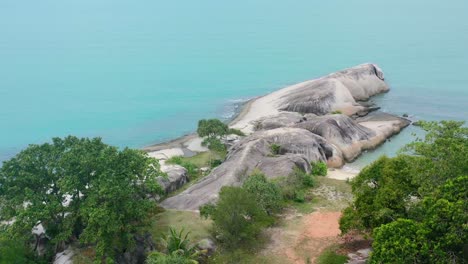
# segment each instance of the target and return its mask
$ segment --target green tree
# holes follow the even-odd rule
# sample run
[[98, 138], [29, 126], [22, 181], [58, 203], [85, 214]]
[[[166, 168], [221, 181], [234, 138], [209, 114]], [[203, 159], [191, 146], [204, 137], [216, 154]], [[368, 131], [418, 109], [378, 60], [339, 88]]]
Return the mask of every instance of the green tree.
[[375, 229], [373, 246], [374, 250], [371, 263], [460, 263], [465, 258], [464, 254], [466, 249], [466, 241], [468, 241], [468, 201], [467, 197], [468, 189], [468, 176], [463, 176], [449, 181], [441, 187], [436, 190], [431, 196], [427, 197], [422, 201], [420, 210], [422, 213], [420, 219], [401, 219], [381, 226]]
[[198, 135], [202, 137], [207, 137], [211, 139], [216, 138], [220, 138], [228, 134], [229, 129], [227, 125], [219, 120], [220, 119], [203, 119], [199, 121], [197, 131]]
[[262, 228], [270, 224], [271, 220], [257, 203], [253, 195], [240, 187], [223, 187], [219, 195], [219, 199], [214, 210], [211, 215], [214, 222], [214, 227], [221, 235], [222, 239], [228, 247], [234, 247], [240, 245], [240, 243], [247, 243], [252, 241], [261, 232]]
[[[390, 264], [413, 263], [428, 263], [429, 258], [428, 247], [425, 238], [429, 231], [422, 225], [412, 220], [406, 219], [399, 219], [391, 223], [383, 225], [375, 230], [373, 247], [373, 251], [370, 263], [386, 263]], [[424, 259], [427, 261], [420, 261]]]
[[282, 198], [281, 191], [278, 185], [275, 183], [268, 181], [264, 174], [259, 171], [254, 171], [252, 175], [251, 175], [245, 180], [243, 184], [243, 188], [254, 196], [256, 201], [259, 205], [266, 213], [270, 215], [275, 212], [278, 212], [281, 208]]
[[408, 215], [408, 203], [412, 198], [416, 196], [418, 185], [413, 182], [412, 157], [400, 155], [394, 158], [382, 157], [370, 165], [364, 168], [356, 178], [351, 183], [354, 196], [354, 200], [350, 208], [345, 210], [342, 218], [340, 221], [341, 228], [344, 233], [354, 228], [362, 228], [371, 230], [383, 224], [391, 222], [399, 218], [406, 218]]
[[64, 243], [78, 239], [82, 242], [95, 244], [98, 257], [104, 259], [109, 258], [130, 248], [134, 241], [133, 237], [144, 224], [155, 204], [147, 197], [160, 193], [161, 189], [157, 183], [156, 177], [161, 174], [158, 162], [137, 150], [125, 149], [121, 151], [105, 144], [99, 138], [91, 139], [81, 139], [71, 136], [63, 139], [54, 138], [51, 143], [39, 145], [31, 145], [10, 160], [5, 162], [0, 171], [0, 197], [4, 202], [1, 216], [3, 220], [15, 219], [13, 224], [5, 228], [12, 237], [30, 237], [31, 229], [38, 223], [42, 224], [56, 251], [60, 250]]
[[415, 181], [420, 182], [421, 186], [419, 190], [421, 197], [432, 192], [435, 186], [443, 185], [446, 180], [451, 179], [460, 175], [468, 175], [468, 138], [468, 127], [464, 127], [464, 122], [449, 121], [433, 122], [427, 122], [421, 121], [419, 126], [426, 131], [425, 138], [419, 138], [402, 149], [402, 153], [418, 157], [418, 159], [413, 160], [412, 166], [417, 170]]

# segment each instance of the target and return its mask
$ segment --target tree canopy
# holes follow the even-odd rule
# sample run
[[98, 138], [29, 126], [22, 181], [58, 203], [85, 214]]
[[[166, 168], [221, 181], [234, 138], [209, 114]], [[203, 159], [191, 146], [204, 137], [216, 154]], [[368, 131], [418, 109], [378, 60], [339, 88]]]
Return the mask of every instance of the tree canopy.
[[77, 240], [83, 243], [96, 244], [96, 255], [102, 259], [110, 258], [131, 248], [134, 240], [133, 236], [139, 232], [156, 203], [147, 198], [162, 192], [155, 178], [161, 174], [158, 162], [154, 159], [147, 157], [143, 152], [126, 148], [122, 150], [106, 145], [99, 138], [89, 139], [69, 136], [63, 139], [55, 137], [52, 142], [39, 145], [31, 145], [11, 159], [5, 162], [0, 170], [0, 199], [4, 201], [1, 211], [1, 220], [14, 220], [12, 224], [4, 227], [9, 238], [24, 241], [30, 239], [32, 228], [39, 224], [43, 226], [51, 244], [55, 247], [55, 251], [60, 250], [64, 243]]
[[434, 122], [421, 122], [421, 126], [427, 133], [425, 137], [406, 146], [398, 156], [393, 158], [383, 157], [365, 168], [361, 172], [351, 183], [354, 196], [354, 200], [350, 207], [346, 208], [340, 221], [340, 227], [343, 232], [358, 229], [371, 232], [374, 238], [374, 251], [370, 263], [458, 263], [462, 260], [468, 237], [468, 198], [468, 131], [463, 122], [443, 121], [438, 123]]

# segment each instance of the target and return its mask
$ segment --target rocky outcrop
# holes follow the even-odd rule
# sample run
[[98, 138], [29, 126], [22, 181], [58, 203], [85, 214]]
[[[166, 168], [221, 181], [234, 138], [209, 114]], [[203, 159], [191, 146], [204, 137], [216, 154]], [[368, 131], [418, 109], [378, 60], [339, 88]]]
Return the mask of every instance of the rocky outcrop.
[[383, 79], [383, 74], [374, 64], [365, 64], [335, 73], [319, 79], [307, 82], [281, 97], [279, 104], [279, 109], [285, 111], [304, 113], [313, 113], [319, 115], [323, 115], [338, 110], [350, 115], [363, 110], [367, 107], [360, 104], [356, 101], [369, 99], [373, 95], [388, 91], [389, 89]]
[[[271, 178], [290, 175], [296, 167], [310, 173], [310, 162], [325, 161], [329, 167], [340, 167], [347, 161], [352, 161], [365, 150], [374, 148], [409, 124], [408, 120], [388, 114], [373, 111], [377, 109], [373, 104], [360, 102], [376, 94], [388, 91], [382, 71], [374, 64], [364, 64], [317, 79], [291, 86], [257, 99], [250, 103], [245, 113], [232, 123], [232, 127], [243, 130], [248, 136], [233, 144], [224, 162], [207, 176], [181, 193], [163, 201], [161, 205], [166, 208], [186, 210], [197, 210], [201, 205], [214, 202], [223, 186], [240, 186], [248, 175], [257, 168]], [[275, 143], [279, 148], [274, 154], [271, 147]], [[330, 114], [337, 110], [344, 114]]]
[[237, 118], [232, 125], [235, 128], [240, 129], [247, 134], [253, 132], [257, 121], [272, 115], [276, 115], [282, 112], [311, 113], [318, 115], [324, 115], [336, 111], [340, 111], [344, 114], [351, 116], [358, 113], [362, 115], [372, 110], [371, 106], [362, 103], [359, 101], [367, 100], [372, 96], [380, 93], [387, 92], [389, 89], [384, 80], [382, 71], [375, 64], [363, 64], [317, 79], [304, 82], [287, 87], [257, 99], [249, 103], [246, 111], [241, 114], [241, 118]]
[[370, 140], [377, 135], [376, 131], [359, 124], [349, 117], [341, 114], [334, 114], [336, 115], [319, 116], [308, 120], [294, 126], [305, 129], [315, 134], [319, 135], [340, 149], [346, 161], [353, 161], [363, 150], [375, 147], [376, 146], [368, 143], [374, 141]]
[[[186, 210], [197, 210], [201, 205], [212, 202], [216, 200], [219, 192], [223, 186], [240, 186], [246, 177], [255, 169], [265, 170], [268, 177], [273, 178], [279, 176], [287, 176], [297, 167], [298, 167], [310, 172], [310, 161], [327, 161], [336, 159], [336, 163], [342, 164], [342, 155], [340, 151], [321, 137], [301, 128], [286, 127], [270, 130], [257, 132], [245, 138], [233, 146], [230, 150], [225, 162], [212, 171], [212, 173], [204, 178], [181, 193], [162, 201], [161, 206], [168, 208]], [[280, 154], [275, 156], [271, 149], [271, 144], [276, 144], [280, 146]]]
[[291, 126], [306, 120], [306, 119], [302, 114], [294, 112], [284, 112], [276, 115], [264, 117], [258, 120], [255, 124], [255, 130], [268, 130], [282, 127]]
[[188, 178], [187, 171], [184, 167], [177, 165], [165, 165], [161, 167], [162, 171], [166, 173], [167, 176], [161, 176], [157, 177], [157, 180], [160, 185], [163, 189], [166, 194], [170, 193], [178, 189], [188, 182]]

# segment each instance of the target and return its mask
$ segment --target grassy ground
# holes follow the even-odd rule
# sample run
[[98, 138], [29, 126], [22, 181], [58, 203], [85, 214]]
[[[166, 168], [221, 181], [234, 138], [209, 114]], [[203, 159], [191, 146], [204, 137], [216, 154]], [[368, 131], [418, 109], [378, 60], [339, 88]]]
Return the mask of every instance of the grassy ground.
[[[265, 231], [262, 237], [257, 240], [255, 245], [235, 250], [230, 251], [219, 249], [215, 255], [210, 258], [208, 263], [213, 264], [219, 264], [242, 263], [277, 264], [290, 263], [290, 260], [279, 254], [272, 254], [264, 248], [275, 247], [276, 243], [288, 244], [290, 241], [283, 236], [279, 236], [283, 241], [274, 241], [279, 238], [271, 235], [275, 232], [296, 234], [300, 234], [304, 230], [300, 230], [303, 226], [302, 222], [305, 216], [315, 211], [340, 211], [346, 207], [351, 198], [351, 189], [348, 183], [344, 181], [336, 180], [323, 177], [316, 177], [316, 183], [315, 187], [305, 190], [307, 198], [305, 203], [291, 202], [287, 203], [286, 208], [276, 225], [269, 230]], [[197, 212], [169, 210], [166, 210], [154, 216], [153, 223], [149, 231], [152, 235], [155, 241], [167, 233], [170, 227], [180, 230], [190, 231], [189, 237], [192, 242], [196, 242], [204, 238], [212, 238], [211, 230], [212, 224], [212, 220], [202, 219]], [[345, 262], [345, 256], [335, 253], [335, 247], [331, 247], [322, 252], [316, 263], [325, 264], [340, 264]], [[313, 247], [307, 240], [303, 244], [294, 249], [297, 255], [301, 257], [304, 263], [307, 263], [308, 256]], [[184, 158], [198, 166], [202, 166], [208, 163], [210, 159], [210, 153], [202, 153], [190, 158]], [[74, 259], [74, 263], [83, 264], [93, 263], [85, 256], [89, 254], [85, 248]], [[291, 237], [292, 242], [295, 237]]]
[[343, 264], [347, 262], [347, 256], [336, 253], [337, 247], [338, 246], [332, 246], [324, 251], [319, 257], [317, 260], [317, 264]]
[[212, 221], [200, 217], [198, 212], [185, 211], [169, 210], [165, 210], [165, 211], [155, 216], [150, 232], [155, 239], [163, 236], [168, 233], [170, 226], [177, 230], [181, 230], [182, 228], [186, 231], [190, 231], [189, 237], [192, 242], [196, 242], [202, 239], [207, 238], [211, 238], [210, 229], [212, 225]]

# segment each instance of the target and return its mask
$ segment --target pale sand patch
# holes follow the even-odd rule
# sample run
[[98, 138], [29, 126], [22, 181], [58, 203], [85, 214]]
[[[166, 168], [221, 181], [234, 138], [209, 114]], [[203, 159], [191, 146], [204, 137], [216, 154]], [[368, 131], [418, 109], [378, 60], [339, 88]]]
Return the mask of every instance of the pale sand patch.
[[184, 146], [191, 151], [196, 152], [205, 152], [209, 150], [207, 147], [203, 146], [202, 147], [203, 138], [196, 136], [197, 137], [190, 138], [185, 142], [183, 143], [183, 147]]
[[166, 160], [176, 156], [184, 156], [184, 153], [182, 149], [180, 148], [169, 148], [171, 149], [166, 149], [150, 152], [148, 154], [149, 157], [155, 158], [159, 160]]
[[339, 180], [350, 180], [357, 176], [358, 173], [359, 175], [359, 171], [355, 172], [356, 171], [348, 171], [344, 169], [335, 169], [333, 170], [329, 170], [326, 177]]

